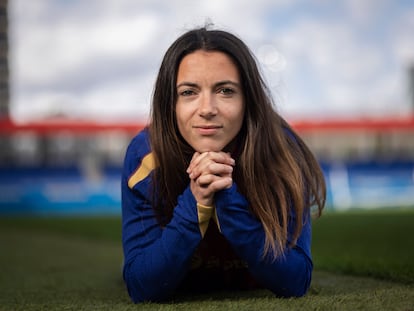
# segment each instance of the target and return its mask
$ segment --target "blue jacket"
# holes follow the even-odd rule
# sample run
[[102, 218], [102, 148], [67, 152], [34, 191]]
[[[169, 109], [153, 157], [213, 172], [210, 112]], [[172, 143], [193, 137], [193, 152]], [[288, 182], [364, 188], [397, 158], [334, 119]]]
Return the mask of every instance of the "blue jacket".
[[235, 184], [229, 189], [215, 193], [215, 209], [197, 204], [189, 185], [179, 197], [170, 222], [164, 227], [160, 226], [152, 207], [151, 176], [154, 166], [147, 130], [143, 130], [131, 142], [126, 153], [122, 181], [122, 227], [124, 258], [123, 276], [130, 296], [134, 302], [151, 301], [160, 301], [169, 297], [188, 280], [193, 280], [195, 284], [202, 285], [209, 282], [220, 289], [221, 283], [235, 284], [246, 283], [242, 288], [250, 288], [257, 284], [270, 290], [278, 296], [286, 297], [301, 296], [306, 293], [310, 285], [313, 266], [311, 258], [311, 223], [309, 214], [305, 215], [306, 222], [295, 247], [286, 249], [284, 255], [273, 261], [263, 258], [265, 235], [262, 225], [250, 212], [245, 197], [239, 193]]

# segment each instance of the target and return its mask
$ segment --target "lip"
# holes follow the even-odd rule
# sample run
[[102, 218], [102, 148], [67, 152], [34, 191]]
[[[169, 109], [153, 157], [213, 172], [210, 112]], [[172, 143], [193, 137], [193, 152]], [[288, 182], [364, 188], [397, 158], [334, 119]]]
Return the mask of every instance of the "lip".
[[195, 125], [197, 126], [193, 126], [193, 127], [200, 135], [205, 136], [211, 136], [216, 134], [222, 127], [221, 125]]

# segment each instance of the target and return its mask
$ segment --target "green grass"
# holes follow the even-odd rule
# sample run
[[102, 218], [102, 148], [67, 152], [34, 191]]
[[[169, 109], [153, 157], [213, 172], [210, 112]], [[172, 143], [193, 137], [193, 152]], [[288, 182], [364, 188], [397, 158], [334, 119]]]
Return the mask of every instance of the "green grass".
[[410, 284], [414, 284], [414, 209], [392, 211], [388, 210], [364, 211], [354, 211], [342, 213], [327, 213], [313, 223], [313, 255], [316, 269], [356, 275], [368, 276]]
[[247, 292], [225, 292], [193, 296], [179, 296], [167, 303], [134, 305], [130, 301], [121, 278], [122, 254], [120, 226], [120, 218], [0, 218], [0, 310], [238, 310], [414, 310], [414, 249], [412, 239], [414, 235], [414, 210], [387, 211], [334, 213], [328, 213], [314, 223], [313, 253], [316, 270], [309, 295], [299, 299], [276, 299], [266, 290]]

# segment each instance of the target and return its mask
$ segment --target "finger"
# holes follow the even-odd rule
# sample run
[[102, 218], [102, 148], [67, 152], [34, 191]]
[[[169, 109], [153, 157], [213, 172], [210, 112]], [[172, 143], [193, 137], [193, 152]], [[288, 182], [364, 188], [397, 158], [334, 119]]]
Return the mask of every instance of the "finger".
[[235, 159], [231, 157], [231, 154], [230, 153], [226, 153], [222, 152], [222, 155], [224, 155], [224, 159], [223, 163], [233, 166], [235, 166], [236, 162], [235, 164]]
[[186, 171], [188, 172], [191, 179], [195, 179], [199, 177], [202, 173], [203, 172], [203, 168], [205, 167], [209, 160], [208, 159], [209, 155], [207, 151], [205, 153], [194, 155], [189, 167], [190, 168]]
[[226, 164], [234, 166], [235, 164], [235, 160], [231, 157], [230, 153], [220, 152], [208, 152], [206, 156], [206, 158], [207, 158], [214, 161], [219, 163]]
[[229, 165], [217, 163], [213, 161], [210, 161], [202, 163], [201, 164], [195, 167], [194, 168], [189, 175], [190, 179], [197, 179], [201, 176], [208, 175], [212, 175], [224, 177], [225, 176], [229, 176], [231, 177], [233, 171], [233, 167]]
[[196, 180], [192, 180], [190, 184], [191, 190], [197, 202], [206, 205], [211, 205], [213, 201], [214, 195], [217, 191], [227, 189], [231, 187], [233, 183], [232, 177], [219, 177], [212, 175], [207, 176], [203, 176], [195, 181]]
[[220, 177], [210, 174], [205, 174], [207, 175], [202, 175], [195, 179], [194, 180], [197, 186], [204, 188], [206, 188], [216, 179]]
[[211, 175], [204, 175], [200, 176], [196, 181], [195, 179], [195, 184], [199, 187], [208, 191], [215, 192], [226, 188], [231, 186], [233, 181], [232, 177], [227, 176], [223, 177], [209, 174]]
[[215, 193], [216, 192], [222, 190], [227, 189], [231, 187], [233, 183], [233, 179], [230, 177], [225, 177], [217, 179], [211, 183], [210, 184], [208, 187], [209, 190]]
[[189, 173], [191, 179], [195, 179], [204, 174], [228, 175], [232, 173], [233, 169], [232, 167], [235, 165], [235, 160], [231, 158], [229, 154], [222, 152], [208, 152], [202, 154], [198, 157], [193, 160], [187, 172]]
[[199, 152], [195, 152], [192, 157], [189, 167], [188, 167], [186, 172], [190, 174], [193, 169], [193, 168], [199, 164], [202, 158], [206, 156], [206, 154], [205, 153], [201, 154]]
[[235, 164], [235, 160], [231, 157], [230, 153], [220, 152], [214, 152], [208, 151], [210, 152], [205, 152], [196, 157], [193, 156], [192, 164], [196, 166], [197, 165], [198, 165], [203, 161], [211, 160], [219, 163], [226, 164], [234, 166]]
[[229, 175], [230, 177], [233, 171], [233, 166], [230, 166], [230, 165], [213, 162], [206, 164], [206, 166], [203, 170], [203, 174], [211, 174], [219, 176]]
[[193, 194], [197, 202], [202, 204], [205, 205], [212, 205], [214, 196], [214, 192], [213, 192], [208, 188], [208, 184], [207, 184], [200, 186], [196, 181], [192, 180], [190, 184], [190, 187]]

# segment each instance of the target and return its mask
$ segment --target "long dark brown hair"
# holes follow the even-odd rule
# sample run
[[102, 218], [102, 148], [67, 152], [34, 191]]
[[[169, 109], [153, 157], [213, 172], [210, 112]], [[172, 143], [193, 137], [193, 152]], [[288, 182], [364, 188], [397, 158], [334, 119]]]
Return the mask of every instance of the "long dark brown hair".
[[[265, 233], [264, 255], [272, 253], [273, 257], [283, 254], [289, 237], [291, 246], [295, 245], [305, 221], [309, 221], [307, 212], [312, 206], [316, 207], [316, 213], [319, 217], [325, 204], [326, 192], [325, 181], [319, 165], [315, 158], [303, 141], [280, 115], [276, 111], [269, 91], [259, 71], [253, 55], [248, 48], [239, 38], [225, 31], [208, 29], [204, 27], [186, 32], [175, 41], [166, 52], [160, 67], [154, 90], [151, 110], [150, 137], [157, 167], [153, 175], [154, 193], [154, 206], [162, 226], [167, 224], [170, 220], [179, 195], [183, 193], [190, 181], [186, 171], [194, 151], [180, 135], [177, 124], [175, 109], [177, 99], [176, 82], [178, 69], [181, 61], [185, 56], [198, 50], [223, 52], [233, 60], [239, 71], [245, 103], [245, 114], [242, 128], [237, 138], [239, 151], [233, 178], [242, 194], [247, 198], [251, 211], [262, 223]], [[288, 237], [288, 227], [292, 221], [294, 228], [293, 235]]]

